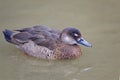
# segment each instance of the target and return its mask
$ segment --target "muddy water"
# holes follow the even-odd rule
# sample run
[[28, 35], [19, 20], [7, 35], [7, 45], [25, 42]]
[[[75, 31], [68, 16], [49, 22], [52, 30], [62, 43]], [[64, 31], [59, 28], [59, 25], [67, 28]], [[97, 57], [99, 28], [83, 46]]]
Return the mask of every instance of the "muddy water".
[[80, 30], [82, 34], [86, 39], [87, 40], [92, 43], [93, 47], [91, 48], [87, 48], [83, 46], [80, 47], [82, 47], [83, 55], [78, 59], [73, 60], [51, 61], [38, 59], [24, 55], [22, 51], [20, 51], [10, 44], [5, 41], [3, 36], [1, 32], [0, 37], [0, 80], [120, 80], [120, 1], [118, 0], [0, 0], [0, 32], [6, 28], [11, 29], [15, 29], [32, 26], [41, 24], [44, 25], [51, 26], [49, 27], [55, 28], [62, 29], [69, 26], [73, 26], [80, 29]]

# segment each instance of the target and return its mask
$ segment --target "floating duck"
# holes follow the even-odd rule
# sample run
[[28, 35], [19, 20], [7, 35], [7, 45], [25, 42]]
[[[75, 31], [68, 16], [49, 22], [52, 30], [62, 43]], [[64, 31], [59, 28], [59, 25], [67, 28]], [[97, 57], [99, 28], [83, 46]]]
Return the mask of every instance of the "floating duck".
[[53, 59], [51, 60], [60, 59], [71, 59], [76, 58], [81, 56], [82, 52], [80, 47], [79, 44], [81, 44], [88, 47], [91, 47], [92, 45], [84, 39], [81, 35], [80, 31], [77, 29], [72, 27], [68, 27], [64, 29], [61, 31], [49, 28], [45, 26], [39, 25], [41, 26], [35, 26], [28, 28], [26, 28], [15, 30], [12, 31], [7, 29], [3, 31], [4, 36], [7, 42], [14, 44], [18, 48], [23, 51], [28, 55], [33, 56], [38, 58], [47, 59]]

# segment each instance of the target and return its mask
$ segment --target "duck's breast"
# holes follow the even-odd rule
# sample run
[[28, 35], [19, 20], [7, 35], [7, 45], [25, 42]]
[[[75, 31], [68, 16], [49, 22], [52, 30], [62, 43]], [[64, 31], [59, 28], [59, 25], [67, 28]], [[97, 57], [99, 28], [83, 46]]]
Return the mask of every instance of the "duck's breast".
[[82, 54], [80, 46], [76, 45], [71, 45], [73, 46], [65, 44], [64, 44], [60, 44], [55, 48], [54, 53], [54, 57], [58, 59], [70, 59], [80, 57], [81, 53]]

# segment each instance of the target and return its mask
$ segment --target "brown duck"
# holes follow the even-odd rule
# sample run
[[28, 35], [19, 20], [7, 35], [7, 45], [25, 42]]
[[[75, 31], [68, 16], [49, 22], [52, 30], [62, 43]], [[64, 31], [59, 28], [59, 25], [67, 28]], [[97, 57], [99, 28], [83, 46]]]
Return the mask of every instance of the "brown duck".
[[36, 26], [28, 28], [26, 28], [18, 30], [10, 31], [12, 30], [7, 30], [7, 29], [3, 31], [3, 33], [5, 37], [6, 41], [10, 42], [11, 43], [16, 45], [17, 47], [18, 48], [25, 52], [27, 54], [31, 56], [32, 56], [45, 59], [54, 59], [52, 60], [59, 59], [70, 59], [80, 57], [81, 53], [82, 55], [81, 49], [79, 45], [80, 44], [85, 45], [83, 46], [91, 47], [91, 44], [84, 40], [84, 39], [81, 35], [80, 31], [78, 29], [70, 27], [66, 28], [65, 29], [61, 31], [49, 28], [45, 26], [39, 25], [41, 26]]

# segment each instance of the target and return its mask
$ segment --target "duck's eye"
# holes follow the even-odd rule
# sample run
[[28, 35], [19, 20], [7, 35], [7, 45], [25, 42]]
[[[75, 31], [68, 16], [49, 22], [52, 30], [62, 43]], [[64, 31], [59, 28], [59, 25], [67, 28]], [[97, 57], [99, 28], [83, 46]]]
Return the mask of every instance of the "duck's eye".
[[76, 37], [80, 36], [78, 34], [74, 33], [74, 36]]

